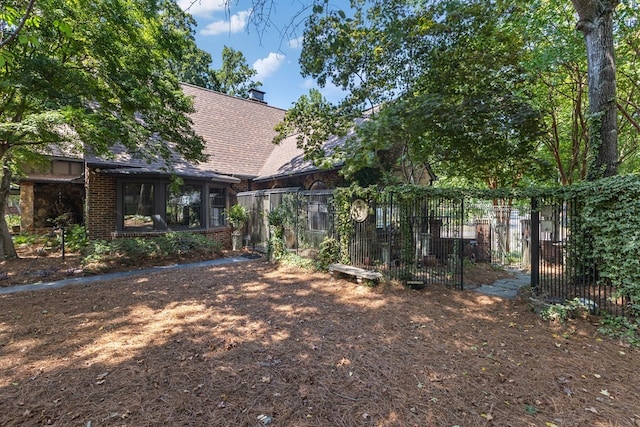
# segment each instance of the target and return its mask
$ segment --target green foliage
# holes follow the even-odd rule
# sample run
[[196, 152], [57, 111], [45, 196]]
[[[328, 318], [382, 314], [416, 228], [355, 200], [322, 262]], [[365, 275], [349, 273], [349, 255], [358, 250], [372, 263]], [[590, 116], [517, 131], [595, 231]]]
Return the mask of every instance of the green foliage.
[[21, 219], [20, 215], [10, 214], [6, 214], [5, 216], [5, 220], [8, 226], [11, 227], [16, 226], [20, 226], [21, 224]]
[[233, 204], [225, 214], [228, 222], [232, 225], [234, 229], [238, 229], [242, 228], [249, 218], [249, 214], [246, 208], [242, 205], [238, 204]]
[[269, 260], [276, 261], [280, 260], [287, 254], [284, 238], [284, 228], [286, 216], [283, 208], [280, 205], [269, 212], [267, 216], [269, 225], [270, 235], [267, 244], [267, 257]]
[[286, 217], [284, 209], [280, 205], [268, 212], [267, 217], [269, 226], [278, 229], [283, 228], [285, 224]]
[[589, 313], [589, 308], [577, 298], [575, 298], [564, 304], [553, 304], [542, 310], [540, 314], [543, 320], [556, 321], [564, 324], [569, 319], [580, 317], [586, 317]]
[[[227, 46], [223, 46], [220, 69], [211, 68], [212, 59], [211, 54], [198, 48], [194, 45], [189, 48], [182, 61], [171, 63], [171, 68], [182, 82], [240, 97], [247, 97], [249, 88], [258, 87], [262, 83], [251, 80], [258, 72], [247, 64], [244, 54]], [[189, 15], [189, 25], [195, 26], [195, 20]]]
[[91, 240], [83, 252], [83, 260], [84, 264], [97, 263], [107, 263], [116, 261], [126, 265], [135, 265], [150, 260], [160, 260], [166, 257], [184, 255], [195, 252], [202, 254], [219, 254], [222, 248], [221, 244], [199, 234], [183, 233], [168, 233], [152, 238], [125, 238], [108, 241], [102, 240]]
[[287, 137], [295, 135], [297, 147], [305, 151], [305, 159], [312, 159], [318, 166], [333, 167], [341, 160], [339, 152], [326, 152], [325, 143], [335, 136], [341, 137], [346, 135], [348, 128], [352, 123], [351, 118], [340, 113], [337, 108], [328, 102], [317, 89], [311, 89], [308, 95], [301, 96], [292, 108], [287, 111], [283, 121], [277, 125], [275, 129], [278, 133], [272, 142], [279, 144]]
[[640, 318], [635, 318], [631, 319], [620, 316], [616, 317], [608, 315], [604, 315], [600, 321], [600, 326], [598, 330], [601, 334], [618, 339], [635, 347], [640, 347]]
[[24, 245], [32, 245], [36, 244], [39, 240], [39, 236], [27, 233], [20, 233], [20, 234], [13, 236], [13, 240], [14, 244], [19, 246]]
[[247, 97], [249, 89], [260, 86], [261, 82], [254, 82], [252, 79], [258, 72], [247, 64], [244, 54], [224, 45], [222, 52], [222, 64], [221, 68], [215, 71], [215, 77], [220, 86], [215, 89], [227, 94], [243, 97]]
[[285, 265], [292, 267], [299, 268], [311, 271], [316, 269], [317, 264], [311, 259], [303, 257], [295, 253], [291, 252], [285, 252], [282, 256], [278, 258], [278, 262]]
[[267, 258], [271, 261], [278, 261], [284, 258], [287, 253], [283, 236], [276, 232], [273, 232], [270, 236], [267, 245]]
[[65, 245], [70, 251], [74, 252], [78, 252], [84, 250], [89, 244], [89, 240], [86, 231], [85, 227], [78, 224], [74, 224], [65, 230]]
[[628, 307], [634, 316], [640, 316], [640, 177], [633, 175], [607, 178], [580, 186], [585, 202], [581, 215], [583, 222], [582, 232], [590, 238], [593, 257], [598, 266], [599, 280], [604, 284], [609, 284], [614, 287], [617, 296], [622, 296], [628, 298]]
[[[165, 160], [169, 166], [176, 153], [189, 161], [204, 161], [203, 140], [191, 127], [192, 101], [181, 92], [178, 79], [171, 69], [171, 65], [183, 61], [195, 45], [193, 21], [172, 1], [100, 0], [80, 0], [72, 2], [38, 0], [18, 39], [0, 47], [4, 63], [0, 70], [0, 164], [20, 167], [18, 161], [39, 154], [49, 154], [55, 146], [59, 152], [80, 156], [87, 150], [98, 156], [111, 157], [111, 148], [116, 141], [135, 157], [147, 160]], [[8, 194], [9, 168], [3, 168], [2, 190], [0, 195]], [[8, 6], [15, 6], [17, 17], [26, 14], [26, 2], [13, 2]], [[6, 52], [12, 52], [8, 62]]]
[[400, 181], [415, 184], [424, 183], [429, 177], [429, 166], [439, 175], [458, 176], [493, 187], [516, 185], [526, 174], [539, 179], [543, 171], [536, 156], [538, 140], [541, 134], [540, 113], [531, 101], [530, 83], [534, 76], [522, 67], [531, 50], [520, 29], [510, 24], [518, 8], [501, 3], [476, 1], [414, 2], [392, 1], [352, 2], [352, 14], [326, 7], [317, 7], [307, 23], [301, 60], [303, 73], [315, 78], [321, 87], [329, 81], [347, 90], [348, 94], [339, 106], [329, 109], [319, 100], [304, 97], [300, 99], [300, 110], [289, 113], [296, 118], [299, 146], [312, 158], [323, 157], [315, 138], [324, 136], [340, 116], [349, 127], [364, 110], [367, 118], [357, 133], [357, 138], [349, 138], [335, 156], [344, 160], [342, 172], [347, 177], [357, 176], [362, 169], [382, 171], [384, 182]]
[[340, 258], [340, 244], [337, 239], [328, 237], [323, 240], [320, 245], [317, 260], [318, 267], [322, 270], [327, 270], [329, 265], [333, 263], [337, 263]]

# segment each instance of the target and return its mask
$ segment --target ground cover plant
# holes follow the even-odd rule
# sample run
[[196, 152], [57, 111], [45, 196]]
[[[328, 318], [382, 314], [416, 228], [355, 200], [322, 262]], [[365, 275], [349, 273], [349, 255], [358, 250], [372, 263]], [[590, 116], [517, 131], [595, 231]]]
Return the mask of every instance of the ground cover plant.
[[503, 300], [468, 291], [456, 291], [435, 285], [417, 292], [391, 282], [372, 288], [305, 270], [287, 269], [259, 260], [214, 267], [159, 271], [123, 280], [0, 296], [0, 425], [95, 425], [363, 426], [637, 426], [640, 421], [640, 379], [636, 374], [640, 358], [638, 350], [597, 334], [597, 317], [569, 319], [565, 323], [545, 321], [530, 309], [528, 299]]
[[53, 233], [39, 236], [24, 234], [13, 237], [19, 258], [0, 261], [0, 287], [39, 282], [61, 280], [68, 278], [139, 269], [150, 267], [215, 259], [223, 256], [223, 248], [221, 244], [211, 240], [202, 235], [189, 233], [167, 233], [150, 239], [138, 238], [126, 238], [108, 241], [102, 240], [88, 241], [82, 227], [75, 226], [67, 230], [65, 245], [65, 257], [62, 257], [61, 239], [60, 234]]

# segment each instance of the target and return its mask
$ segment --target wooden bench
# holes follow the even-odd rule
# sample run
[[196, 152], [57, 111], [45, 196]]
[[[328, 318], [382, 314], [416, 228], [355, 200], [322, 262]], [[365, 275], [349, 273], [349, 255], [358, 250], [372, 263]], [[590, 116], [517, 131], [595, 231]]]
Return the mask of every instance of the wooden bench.
[[382, 279], [384, 277], [381, 273], [343, 264], [330, 264], [329, 267], [329, 272], [333, 277], [336, 272], [339, 273], [356, 277], [358, 283], [362, 283], [363, 280], [377, 281]]

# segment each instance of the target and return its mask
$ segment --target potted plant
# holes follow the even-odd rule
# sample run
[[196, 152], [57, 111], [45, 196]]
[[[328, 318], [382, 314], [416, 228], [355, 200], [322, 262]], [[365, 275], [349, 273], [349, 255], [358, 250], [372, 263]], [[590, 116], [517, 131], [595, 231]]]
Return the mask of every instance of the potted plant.
[[239, 204], [234, 204], [236, 205], [231, 206], [226, 213], [227, 220], [229, 224], [233, 227], [234, 231], [232, 233], [232, 250], [239, 250], [242, 246], [242, 229], [247, 221], [249, 217], [249, 215], [245, 207]]

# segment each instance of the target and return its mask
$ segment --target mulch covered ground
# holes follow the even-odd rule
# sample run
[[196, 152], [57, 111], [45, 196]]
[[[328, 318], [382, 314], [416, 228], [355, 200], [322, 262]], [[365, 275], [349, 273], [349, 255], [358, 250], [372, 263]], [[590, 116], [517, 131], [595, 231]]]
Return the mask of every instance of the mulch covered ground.
[[389, 282], [372, 289], [346, 280], [332, 280], [326, 274], [279, 268], [260, 259], [221, 267], [160, 271], [124, 280], [0, 296], [0, 426], [265, 426], [640, 426], [640, 352], [596, 334], [597, 318], [574, 320], [564, 326], [543, 321], [532, 311], [526, 298], [507, 300], [435, 286], [417, 292]]

